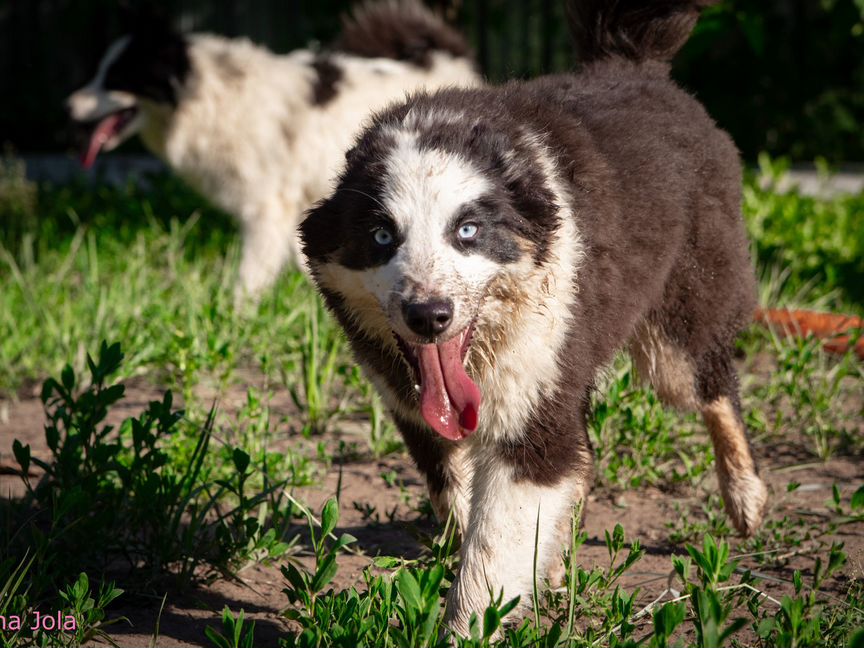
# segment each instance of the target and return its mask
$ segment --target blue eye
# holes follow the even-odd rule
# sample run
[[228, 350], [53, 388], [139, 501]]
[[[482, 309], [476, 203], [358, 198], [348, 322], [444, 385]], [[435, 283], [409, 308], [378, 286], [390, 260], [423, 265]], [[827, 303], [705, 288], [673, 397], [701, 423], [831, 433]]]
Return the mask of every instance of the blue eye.
[[387, 229], [382, 227], [374, 230], [373, 235], [375, 241], [378, 245], [385, 246], [391, 244], [393, 241], [393, 236], [391, 232]]
[[465, 240], [469, 240], [473, 239], [476, 235], [478, 231], [478, 226], [472, 223], [467, 223], [460, 226], [458, 230], [458, 235], [460, 239]]

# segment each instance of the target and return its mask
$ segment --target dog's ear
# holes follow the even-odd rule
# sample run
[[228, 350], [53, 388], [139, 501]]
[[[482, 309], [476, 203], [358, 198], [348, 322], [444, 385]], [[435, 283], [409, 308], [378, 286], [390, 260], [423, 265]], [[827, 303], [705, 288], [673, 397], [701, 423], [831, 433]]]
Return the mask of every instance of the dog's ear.
[[345, 231], [344, 218], [346, 211], [345, 192], [337, 192], [327, 199], [321, 201], [308, 211], [299, 228], [303, 251], [308, 258], [322, 261], [331, 257], [342, 247], [342, 238]]
[[124, 19], [127, 23], [126, 33], [128, 41], [120, 56], [112, 64], [106, 72], [105, 83], [117, 89], [122, 89], [161, 103], [177, 104], [177, 88], [183, 83], [190, 68], [187, 44], [183, 36], [172, 28], [166, 11], [151, 3], [134, 4], [128, 3], [123, 9]]

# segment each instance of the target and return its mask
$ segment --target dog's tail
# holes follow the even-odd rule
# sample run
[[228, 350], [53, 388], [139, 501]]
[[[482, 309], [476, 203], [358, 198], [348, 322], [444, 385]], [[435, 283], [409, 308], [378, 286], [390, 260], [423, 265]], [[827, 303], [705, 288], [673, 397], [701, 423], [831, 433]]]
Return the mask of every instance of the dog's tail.
[[425, 6], [418, 0], [367, 0], [353, 10], [352, 14], [343, 17], [343, 30], [335, 45], [336, 49], [362, 57], [382, 57], [409, 62], [422, 67], [428, 67], [432, 64], [431, 57], [434, 52], [443, 52], [458, 58], [471, 58], [470, 46], [464, 36]]
[[714, 4], [717, 0], [569, 0], [567, 5], [571, 30], [580, 62], [585, 63], [612, 57], [622, 58], [637, 62], [652, 60], [657, 61], [670, 61], [688, 38], [703, 8]]

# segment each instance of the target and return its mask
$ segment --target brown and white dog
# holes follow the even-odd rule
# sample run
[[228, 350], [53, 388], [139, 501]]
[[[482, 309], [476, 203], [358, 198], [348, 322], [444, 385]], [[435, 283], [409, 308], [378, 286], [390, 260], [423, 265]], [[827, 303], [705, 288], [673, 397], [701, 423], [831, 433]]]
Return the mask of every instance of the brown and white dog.
[[741, 169], [736, 147], [696, 100], [670, 81], [668, 62], [688, 37], [704, 0], [576, 0], [571, 8], [576, 43], [584, 68], [582, 72], [487, 88], [423, 93], [377, 115], [350, 152], [335, 193], [312, 210], [300, 228], [313, 279], [347, 334], [356, 357], [383, 396], [420, 470], [425, 473], [432, 501], [441, 517], [452, 511], [462, 532], [461, 567], [448, 597], [448, 619], [453, 630], [465, 632], [472, 612], [483, 613], [491, 593], [530, 598], [537, 526], [538, 570], [553, 568], [572, 507], [584, 497], [592, 482], [592, 454], [586, 428], [589, 399], [596, 377], [620, 349], [629, 349], [638, 370], [670, 405], [701, 412], [714, 442], [720, 486], [729, 516], [741, 534], [751, 534], [761, 523], [767, 493], [752, 459], [739, 406], [738, 383], [732, 360], [734, 337], [753, 317], [755, 286], [740, 209]]
[[68, 97], [69, 115], [89, 132], [81, 161], [89, 167], [101, 150], [110, 150], [137, 133], [145, 145], [209, 200], [238, 219], [242, 229], [243, 247], [240, 268], [239, 294], [257, 295], [274, 281], [284, 264], [300, 262], [295, 230], [304, 210], [331, 192], [345, 154], [371, 111], [379, 109], [415, 90], [479, 83], [466, 40], [421, 4], [420, 0], [380, 0], [360, 6], [345, 23], [335, 50], [318, 53], [306, 49], [279, 56], [244, 39], [230, 39], [208, 34], [178, 34], [162, 21], [143, 18], [132, 32], [109, 47], [92, 81]]

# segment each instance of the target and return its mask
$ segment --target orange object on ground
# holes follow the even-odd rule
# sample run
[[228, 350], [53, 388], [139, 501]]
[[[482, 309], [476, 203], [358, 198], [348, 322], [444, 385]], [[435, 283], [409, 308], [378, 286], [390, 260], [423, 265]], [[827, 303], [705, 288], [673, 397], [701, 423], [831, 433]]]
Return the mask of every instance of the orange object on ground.
[[[858, 317], [839, 314], [800, 310], [778, 309], [757, 309], [754, 320], [775, 329], [787, 336], [806, 336], [811, 334], [815, 337], [824, 340], [823, 348], [832, 353], [842, 354], [847, 352], [853, 343], [849, 331], [856, 329], [864, 329], [864, 320]], [[864, 359], [864, 336], [858, 338], [853, 350], [859, 358]]]

